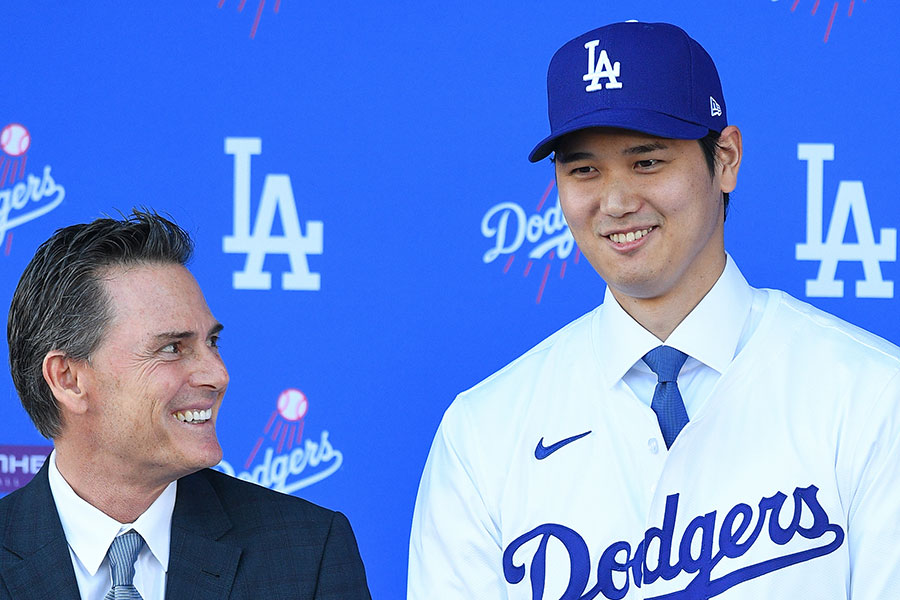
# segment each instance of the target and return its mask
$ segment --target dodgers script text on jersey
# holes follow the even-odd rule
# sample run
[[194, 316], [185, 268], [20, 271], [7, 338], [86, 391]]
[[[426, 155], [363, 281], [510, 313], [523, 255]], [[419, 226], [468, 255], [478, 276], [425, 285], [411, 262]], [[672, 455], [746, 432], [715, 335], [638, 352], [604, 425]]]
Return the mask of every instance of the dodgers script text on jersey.
[[668, 451], [662, 442], [655, 414], [619, 377], [612, 379], [605, 369], [620, 351], [604, 317], [613, 299], [551, 336], [512, 364], [457, 398], [443, 417], [421, 484], [411, 539], [410, 597], [564, 600], [615, 599], [694, 600], [700, 599], [745, 600], [798, 598], [872, 600], [894, 597], [900, 587], [900, 501], [897, 472], [900, 461], [900, 349], [778, 291], [750, 289], [730, 258], [723, 277], [684, 323], [708, 321], [711, 304], [747, 307], [735, 356]]

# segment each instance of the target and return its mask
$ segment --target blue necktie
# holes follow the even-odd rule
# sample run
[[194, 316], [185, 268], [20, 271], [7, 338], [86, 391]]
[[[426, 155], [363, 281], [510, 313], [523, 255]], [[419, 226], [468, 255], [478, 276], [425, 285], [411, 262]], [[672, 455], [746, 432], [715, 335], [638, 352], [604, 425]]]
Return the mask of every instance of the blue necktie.
[[670, 448], [678, 434], [688, 422], [688, 416], [676, 381], [678, 374], [687, 358], [686, 354], [674, 348], [666, 346], [659, 346], [650, 351], [643, 357], [644, 361], [658, 377], [658, 383], [655, 389], [651, 405], [652, 410], [656, 413], [659, 424], [666, 446]]
[[109, 560], [113, 583], [111, 588], [103, 600], [143, 600], [133, 584], [135, 569], [134, 564], [144, 543], [143, 538], [135, 530], [130, 530], [114, 539], [108, 551], [107, 556]]

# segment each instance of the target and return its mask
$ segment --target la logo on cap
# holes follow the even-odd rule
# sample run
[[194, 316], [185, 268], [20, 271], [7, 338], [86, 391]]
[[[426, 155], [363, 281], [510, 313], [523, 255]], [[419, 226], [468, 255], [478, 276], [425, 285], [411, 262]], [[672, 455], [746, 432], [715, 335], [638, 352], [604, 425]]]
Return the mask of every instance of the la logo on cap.
[[622, 83], [617, 79], [620, 75], [620, 62], [611, 63], [605, 48], [601, 50], [599, 57], [596, 57], [596, 48], [599, 44], [599, 40], [594, 40], [586, 43], [584, 46], [588, 51], [588, 71], [583, 77], [583, 81], [591, 81], [585, 88], [585, 91], [590, 92], [604, 89], [600, 80], [604, 78], [608, 80], [606, 84], [606, 89], [617, 89], [622, 88]]

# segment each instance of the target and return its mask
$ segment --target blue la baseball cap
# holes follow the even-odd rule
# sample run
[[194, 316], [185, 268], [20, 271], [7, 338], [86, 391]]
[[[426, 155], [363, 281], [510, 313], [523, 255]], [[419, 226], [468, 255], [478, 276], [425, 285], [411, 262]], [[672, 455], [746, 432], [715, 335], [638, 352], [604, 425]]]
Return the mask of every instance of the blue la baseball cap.
[[529, 155], [530, 162], [536, 162], [550, 155], [561, 136], [582, 129], [594, 127], [616, 127], [668, 138], [685, 139], [700, 139], [713, 130], [719, 132], [727, 126], [725, 103], [718, 74], [710, 55], [680, 28], [664, 23], [623, 22], [608, 25], [579, 36], [562, 46], [551, 59], [547, 75], [548, 105], [551, 134], [540, 142]]

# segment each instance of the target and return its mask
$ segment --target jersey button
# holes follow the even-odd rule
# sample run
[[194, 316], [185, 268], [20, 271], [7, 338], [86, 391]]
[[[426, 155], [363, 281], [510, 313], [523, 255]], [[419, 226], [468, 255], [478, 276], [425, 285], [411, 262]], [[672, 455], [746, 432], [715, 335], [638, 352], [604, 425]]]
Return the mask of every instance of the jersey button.
[[658, 442], [656, 438], [650, 438], [648, 441], [648, 447], [651, 454], [657, 454], [659, 450], [659, 446]]

